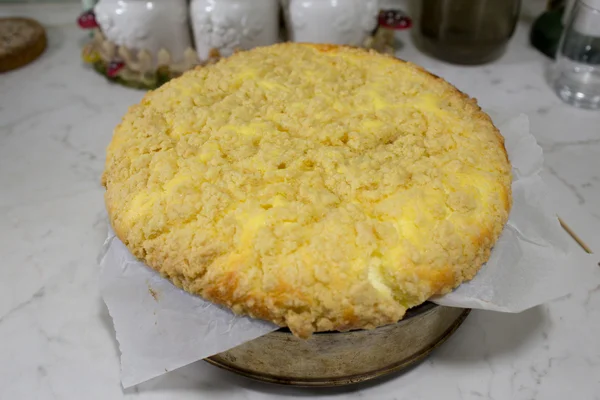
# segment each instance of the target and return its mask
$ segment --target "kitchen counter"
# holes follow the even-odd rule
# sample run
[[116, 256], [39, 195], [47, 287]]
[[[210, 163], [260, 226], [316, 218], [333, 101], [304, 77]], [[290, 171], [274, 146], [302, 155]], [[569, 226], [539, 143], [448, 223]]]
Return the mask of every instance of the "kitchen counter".
[[[119, 351], [111, 320], [98, 292], [97, 256], [107, 230], [100, 179], [105, 151], [113, 129], [129, 106], [139, 101], [144, 93], [108, 83], [80, 61], [80, 50], [88, 35], [75, 27], [78, 5], [0, 5], [0, 15], [28, 15], [41, 21], [48, 29], [49, 47], [40, 59], [23, 69], [0, 75], [0, 272], [0, 399], [223, 399], [338, 398], [391, 400], [410, 399], [557, 399], [600, 400], [600, 285], [590, 290], [584, 281], [580, 290], [563, 298], [518, 314], [473, 311], [459, 331], [429, 358], [407, 372], [378, 381], [345, 388], [323, 389], [295, 389], [249, 381], [199, 361], [124, 392], [119, 381]], [[532, 131], [546, 152], [545, 176], [564, 220], [599, 255], [600, 249], [600, 112], [583, 111], [562, 104], [543, 80], [547, 60], [527, 45], [529, 19], [524, 17], [505, 57], [490, 65], [477, 67], [456, 67], [428, 58], [415, 50], [407, 38], [399, 56], [422, 65], [478, 99], [483, 108], [495, 115], [529, 114]]]

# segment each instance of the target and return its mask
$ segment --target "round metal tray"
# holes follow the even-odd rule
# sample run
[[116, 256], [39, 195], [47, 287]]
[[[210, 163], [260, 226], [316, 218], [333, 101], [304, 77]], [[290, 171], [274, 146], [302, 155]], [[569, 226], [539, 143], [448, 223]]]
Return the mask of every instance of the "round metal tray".
[[408, 311], [404, 319], [394, 324], [371, 330], [359, 330], [344, 332], [330, 332], [316, 333], [306, 340], [295, 337], [286, 329], [280, 329], [229, 350], [204, 359], [208, 362], [219, 367], [253, 379], [274, 383], [299, 386], [338, 386], [367, 381], [405, 368], [423, 359], [434, 349], [451, 336], [469, 314], [470, 309], [437, 306], [432, 303], [425, 303]]

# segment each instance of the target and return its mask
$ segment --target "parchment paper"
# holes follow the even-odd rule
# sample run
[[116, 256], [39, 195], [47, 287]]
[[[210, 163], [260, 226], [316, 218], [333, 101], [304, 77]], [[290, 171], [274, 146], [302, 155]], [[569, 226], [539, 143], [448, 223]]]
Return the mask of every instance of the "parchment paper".
[[[431, 299], [437, 304], [508, 312], [519, 312], [567, 294], [580, 285], [599, 280], [593, 259], [585, 256], [582, 251], [570, 247], [570, 239], [559, 225], [551, 198], [539, 175], [543, 162], [542, 151], [529, 131], [528, 117], [522, 115], [497, 125], [505, 138], [507, 151], [513, 167], [513, 206], [508, 223], [492, 252], [491, 258], [472, 281], [462, 285], [452, 293]], [[274, 324], [250, 318], [236, 316], [228, 310], [189, 294], [177, 288], [133, 257], [122, 243], [110, 232], [101, 254], [101, 293], [113, 320], [121, 352], [121, 377], [123, 386], [127, 388], [193, 362], [226, 350], [277, 329]]]

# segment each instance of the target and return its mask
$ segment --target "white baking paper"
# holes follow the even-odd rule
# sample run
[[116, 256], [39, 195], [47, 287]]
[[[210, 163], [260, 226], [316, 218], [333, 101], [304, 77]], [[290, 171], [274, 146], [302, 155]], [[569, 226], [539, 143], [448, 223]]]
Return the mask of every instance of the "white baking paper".
[[512, 186], [513, 204], [509, 220], [493, 250], [488, 261], [471, 281], [463, 284], [449, 294], [432, 298], [432, 302], [442, 305], [516, 313], [563, 296], [590, 282], [599, 282], [598, 268], [593, 257], [584, 253], [560, 226], [552, 197], [540, 176], [543, 165], [543, 151], [529, 131], [528, 116], [522, 115], [497, 125], [505, 138], [505, 146], [513, 168], [513, 182]]
[[[543, 162], [542, 151], [529, 131], [529, 123], [525, 114], [497, 125], [506, 139], [506, 147], [513, 166], [513, 206], [508, 223], [489, 260], [473, 280], [460, 286], [452, 293], [432, 299], [436, 304], [509, 312], [518, 312], [567, 294], [577, 287], [600, 281], [593, 259], [585, 256], [581, 250], [570, 247], [571, 238], [563, 231], [558, 222], [551, 198], [539, 175]], [[124, 387], [129, 387], [193, 362], [226, 350], [265, 334], [277, 328], [273, 324], [251, 318], [236, 316], [229, 311], [179, 289], [134, 258], [111, 231], [101, 254], [101, 293], [113, 320], [121, 352], [121, 378]]]
[[100, 290], [112, 318], [121, 353], [121, 381], [125, 388], [141, 383], [152, 378], [209, 356], [216, 354], [263, 335], [278, 328], [275, 324], [251, 318], [237, 316], [230, 311], [177, 288], [134, 257], [112, 231], [105, 243], [106, 253], [101, 259]]

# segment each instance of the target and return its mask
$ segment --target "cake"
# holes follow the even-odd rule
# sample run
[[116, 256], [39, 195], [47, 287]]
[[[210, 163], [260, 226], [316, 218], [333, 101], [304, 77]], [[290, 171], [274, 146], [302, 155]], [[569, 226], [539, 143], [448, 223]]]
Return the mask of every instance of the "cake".
[[371, 51], [332, 45], [285, 43], [240, 52], [215, 64], [192, 70], [151, 92], [130, 109], [116, 129], [108, 149], [103, 180], [106, 204], [113, 229], [131, 252], [180, 288], [235, 311], [287, 327], [302, 339], [315, 332], [373, 328], [399, 321], [408, 309], [435, 295], [446, 293], [473, 277], [486, 261], [507, 220], [511, 204], [511, 169], [500, 133], [475, 101], [442, 79], [413, 64]]

